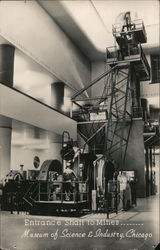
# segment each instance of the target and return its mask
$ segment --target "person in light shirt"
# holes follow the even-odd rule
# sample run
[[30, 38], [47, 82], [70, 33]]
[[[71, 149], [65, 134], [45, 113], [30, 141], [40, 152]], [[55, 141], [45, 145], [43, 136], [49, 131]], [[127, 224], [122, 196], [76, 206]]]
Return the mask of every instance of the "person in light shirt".
[[72, 161], [68, 161], [66, 164], [66, 167], [63, 173], [64, 187], [64, 192], [66, 195], [66, 200], [70, 200], [71, 196], [72, 192], [73, 194], [74, 183], [75, 185], [74, 181], [76, 180], [76, 176], [72, 168], [73, 163]]

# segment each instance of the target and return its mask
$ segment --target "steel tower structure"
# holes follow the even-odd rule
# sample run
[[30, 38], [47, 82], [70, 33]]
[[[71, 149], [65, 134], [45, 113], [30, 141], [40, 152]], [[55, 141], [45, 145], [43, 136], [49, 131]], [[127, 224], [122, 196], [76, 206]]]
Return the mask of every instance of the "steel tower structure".
[[[101, 154], [107, 159], [114, 158], [118, 162], [120, 167], [124, 164], [132, 122], [132, 118], [139, 115], [138, 111], [140, 106], [139, 95], [139, 82], [142, 81], [149, 80], [150, 76], [150, 69], [141, 45], [142, 43], [146, 43], [147, 39], [144, 25], [142, 20], [131, 21], [130, 12], [124, 13], [124, 20], [123, 24], [117, 24], [113, 25], [112, 33], [115, 39], [115, 46], [106, 49], [106, 68], [105, 72], [90, 83], [84, 88], [79, 91], [72, 97], [72, 101], [78, 108], [78, 112], [72, 116], [78, 121], [78, 131], [84, 140], [85, 140], [84, 147], [88, 144], [91, 150]], [[100, 95], [98, 96], [92, 95], [92, 97], [84, 97], [84, 94], [92, 88], [97, 88]], [[104, 85], [100, 84], [103, 79]]]

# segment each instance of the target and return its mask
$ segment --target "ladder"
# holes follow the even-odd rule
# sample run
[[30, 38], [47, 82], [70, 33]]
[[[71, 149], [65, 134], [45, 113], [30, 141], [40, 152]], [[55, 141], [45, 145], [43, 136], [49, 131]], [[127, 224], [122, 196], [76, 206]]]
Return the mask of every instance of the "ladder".
[[105, 141], [104, 150], [104, 154], [107, 159], [115, 158], [118, 163], [120, 167], [123, 166], [125, 160], [128, 142], [132, 123], [132, 109], [131, 111], [132, 103], [131, 93], [132, 91], [130, 85], [130, 69], [131, 67], [129, 63], [124, 64], [117, 64], [117, 67], [112, 70], [108, 76], [107, 83], [108, 107], [108, 119], [106, 123]]

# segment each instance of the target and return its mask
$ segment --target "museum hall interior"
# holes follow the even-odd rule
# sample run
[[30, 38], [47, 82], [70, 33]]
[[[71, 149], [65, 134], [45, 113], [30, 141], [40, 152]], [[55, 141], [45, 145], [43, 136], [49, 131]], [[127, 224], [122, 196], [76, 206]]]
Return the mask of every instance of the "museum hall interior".
[[[5, 229], [2, 234], [1, 249], [34, 250], [44, 249], [119, 250], [147, 250], [156, 249], [159, 241], [159, 200], [160, 134], [160, 2], [156, 0], [141, 1], [125, 0], [78, 0], [50, 1], [46, 0], [30, 1], [0, 1], [0, 191], [1, 225]], [[98, 226], [108, 228], [103, 235], [97, 230], [89, 246], [86, 234], [91, 235], [90, 228]], [[113, 232], [115, 226], [116, 235], [108, 236], [110, 228]], [[39, 228], [39, 240], [35, 234], [37, 224]], [[54, 235], [51, 225], [58, 230]], [[73, 238], [66, 243], [62, 238]], [[46, 233], [50, 233], [52, 239], [47, 238]], [[81, 228], [85, 235], [78, 233]]]

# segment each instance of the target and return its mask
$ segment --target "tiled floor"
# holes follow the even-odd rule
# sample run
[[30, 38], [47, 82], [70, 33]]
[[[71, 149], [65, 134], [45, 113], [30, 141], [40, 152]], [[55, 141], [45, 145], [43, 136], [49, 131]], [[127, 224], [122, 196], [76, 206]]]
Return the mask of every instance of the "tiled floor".
[[[76, 249], [81, 250], [152, 250], [159, 240], [159, 203], [158, 196], [151, 196], [153, 197], [138, 200], [136, 207], [128, 211], [110, 215], [110, 219], [107, 220], [106, 214], [92, 214], [80, 217], [82, 218], [75, 217], [70, 220], [70, 217], [42, 216], [34, 216], [22, 214], [19, 215], [15, 214], [12, 215], [7, 212], [1, 212], [1, 249], [10, 250], [72, 250]], [[34, 225], [25, 225], [26, 218], [29, 222], [38, 221], [44, 225], [38, 226]], [[81, 237], [74, 236], [70, 237], [68, 233], [77, 233], [77, 235], [81, 235]], [[51, 222], [56, 225], [46, 225], [47, 221]], [[38, 238], [36, 233], [39, 233]]]
[[[120, 211], [118, 214], [110, 214], [109, 218], [113, 219], [128, 220], [135, 220], [144, 221], [148, 220], [149, 221], [153, 221], [157, 222], [157, 218], [159, 217], [159, 196], [157, 195], [155, 196], [151, 196], [147, 198], [137, 199], [137, 206], [125, 212]], [[92, 219], [96, 218], [106, 218], [106, 214], [91, 214], [83, 217], [84, 218], [88, 218]]]

